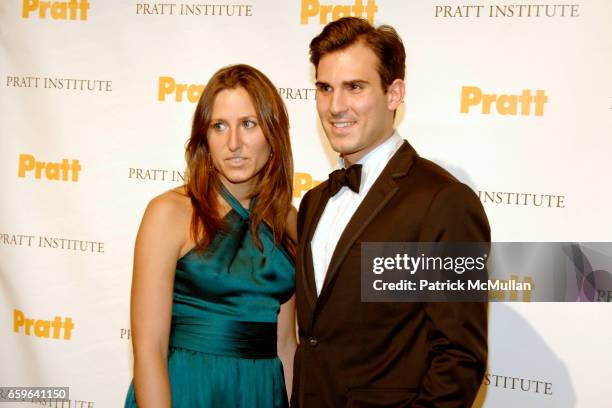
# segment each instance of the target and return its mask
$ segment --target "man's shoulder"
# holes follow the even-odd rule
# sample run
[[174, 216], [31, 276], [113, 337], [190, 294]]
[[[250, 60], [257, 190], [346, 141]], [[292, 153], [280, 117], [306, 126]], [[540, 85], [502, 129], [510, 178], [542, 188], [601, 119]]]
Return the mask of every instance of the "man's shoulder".
[[403, 177], [398, 177], [396, 181], [400, 190], [398, 198], [411, 207], [416, 217], [422, 217], [422, 229], [419, 235], [419, 240], [428, 241], [448, 240], [453, 241], [480, 241], [484, 242], [490, 240], [490, 229], [485, 211], [476, 192], [469, 186], [459, 180], [449, 172], [439, 165], [427, 159], [417, 157], [408, 173]]
[[415, 161], [410, 173], [413, 179], [417, 180], [421, 186], [436, 190], [443, 188], [464, 184], [444, 168], [430, 160], [420, 157], [416, 157]]
[[428, 201], [442, 197], [449, 200], [449, 202], [462, 201], [472, 201], [477, 200], [477, 196], [473, 189], [459, 180], [448, 171], [439, 165], [432, 161], [417, 155], [408, 172], [402, 177], [394, 178], [397, 185], [406, 197], [413, 201], [416, 195], [419, 200]]

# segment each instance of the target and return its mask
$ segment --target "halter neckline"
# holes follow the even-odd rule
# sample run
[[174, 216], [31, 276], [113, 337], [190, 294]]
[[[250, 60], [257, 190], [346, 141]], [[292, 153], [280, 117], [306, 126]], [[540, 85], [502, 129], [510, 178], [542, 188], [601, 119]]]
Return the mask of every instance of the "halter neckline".
[[221, 183], [221, 187], [220, 192], [221, 195], [231, 207], [235, 212], [239, 214], [241, 218], [245, 219], [249, 218], [255, 205], [256, 197], [253, 197], [250, 201], [249, 208], [247, 209], [243, 207], [236, 197], [234, 197], [228, 189]]

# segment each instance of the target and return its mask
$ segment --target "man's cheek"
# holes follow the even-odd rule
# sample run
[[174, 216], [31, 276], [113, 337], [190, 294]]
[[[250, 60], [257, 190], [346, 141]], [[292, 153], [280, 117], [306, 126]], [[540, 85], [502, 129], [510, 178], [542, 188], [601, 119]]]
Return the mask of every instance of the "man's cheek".
[[322, 122], [326, 122], [324, 120], [327, 110], [327, 104], [325, 100], [325, 97], [318, 95], [317, 94], [316, 101], [316, 106], [318, 114], [322, 121]]

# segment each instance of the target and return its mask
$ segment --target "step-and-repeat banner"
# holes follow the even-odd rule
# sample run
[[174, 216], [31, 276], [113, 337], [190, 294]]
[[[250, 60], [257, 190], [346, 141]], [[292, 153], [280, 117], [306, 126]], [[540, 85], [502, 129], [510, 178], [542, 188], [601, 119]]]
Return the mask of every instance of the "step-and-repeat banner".
[[[327, 22], [349, 14], [396, 27], [407, 49], [407, 96], [397, 118], [397, 130], [424, 156], [438, 162], [477, 192], [488, 214], [495, 241], [612, 241], [609, 177], [612, 171], [612, 2], [605, 0], [578, 0], [570, 4], [547, 0], [475, 1], [309, 0], [234, 0], [191, 1], [9, 0], [0, 2], [0, 386], [70, 386], [70, 407], [115, 407], [122, 404], [132, 373], [129, 301], [134, 238], [146, 204], [153, 197], [184, 182], [183, 153], [196, 103], [211, 73], [228, 64], [249, 63], [269, 75], [288, 106], [295, 163], [295, 204], [333, 169], [337, 158], [327, 143], [315, 110], [314, 71], [308, 61], [308, 44]], [[609, 303], [501, 303], [490, 304], [490, 360], [477, 405], [484, 407], [602, 407], [611, 405], [609, 371], [612, 364], [612, 312]]]

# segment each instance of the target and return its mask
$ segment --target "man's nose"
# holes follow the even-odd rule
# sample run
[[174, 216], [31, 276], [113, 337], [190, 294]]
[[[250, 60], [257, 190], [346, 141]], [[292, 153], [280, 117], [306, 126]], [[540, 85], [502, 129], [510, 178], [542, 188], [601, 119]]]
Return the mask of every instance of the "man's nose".
[[347, 109], [347, 103], [345, 94], [343, 90], [337, 90], [333, 92], [331, 97], [330, 112], [333, 116], [337, 116], [343, 114]]

